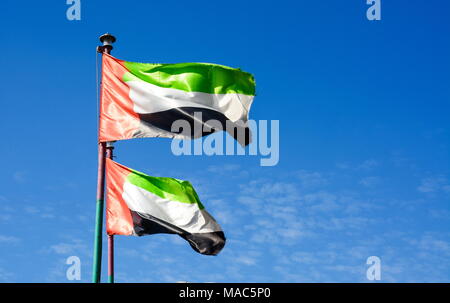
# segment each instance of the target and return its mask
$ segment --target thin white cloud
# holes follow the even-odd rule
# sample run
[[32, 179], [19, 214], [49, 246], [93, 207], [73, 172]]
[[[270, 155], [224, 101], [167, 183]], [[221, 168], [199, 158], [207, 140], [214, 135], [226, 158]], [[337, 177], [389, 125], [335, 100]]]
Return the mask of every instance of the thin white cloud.
[[358, 164], [357, 169], [362, 170], [370, 170], [378, 166], [379, 166], [379, 162], [373, 159], [369, 159], [367, 160], [366, 160], [359, 165]]
[[255, 260], [257, 259], [247, 256], [243, 255], [233, 259], [235, 262], [240, 263], [246, 265], [255, 265], [257, 261]]
[[214, 173], [220, 173], [220, 174], [238, 171], [240, 168], [240, 166], [236, 164], [226, 164], [224, 165], [212, 165], [207, 168], [208, 171]]
[[16, 171], [15, 173], [14, 171], [12, 178], [13, 176], [13, 180], [17, 183], [25, 183], [26, 181], [26, 172], [22, 171]]
[[13, 280], [13, 279], [15, 275], [13, 273], [6, 270], [2, 268], [0, 268], [0, 282], [7, 283], [15, 282]]
[[337, 197], [333, 194], [327, 193], [329, 192], [325, 192], [321, 191], [323, 192], [319, 192], [307, 194], [303, 197], [303, 200], [307, 203], [309, 211], [310, 210], [315, 211], [328, 212], [336, 210], [340, 207], [339, 206], [337, 202]]
[[323, 186], [327, 184], [328, 184], [328, 180], [322, 173], [316, 172], [312, 172], [304, 170], [301, 170], [296, 173], [297, 178], [300, 180], [300, 185], [304, 188], [310, 188], [319, 186]]
[[44, 249], [44, 251], [54, 253], [60, 255], [89, 255], [90, 251], [88, 247], [84, 241], [77, 239], [72, 239], [71, 241], [67, 242], [63, 242], [56, 244], [52, 245], [48, 248]]
[[435, 176], [437, 177], [432, 177], [422, 178], [421, 183], [417, 188], [418, 191], [424, 193], [432, 193], [440, 191], [450, 192], [450, 185], [448, 179], [443, 176]]
[[375, 186], [379, 184], [381, 180], [381, 178], [376, 176], [367, 176], [369, 177], [365, 177], [360, 180], [359, 183], [360, 184], [366, 187], [371, 187]]
[[368, 159], [358, 164], [351, 164], [347, 162], [342, 162], [336, 163], [336, 167], [339, 169], [344, 170], [357, 170], [355, 171], [362, 170], [371, 170], [380, 165], [380, 162], [376, 160], [372, 159]]
[[20, 239], [16, 237], [12, 236], [10, 236], [0, 235], [0, 243], [14, 244], [20, 242]]

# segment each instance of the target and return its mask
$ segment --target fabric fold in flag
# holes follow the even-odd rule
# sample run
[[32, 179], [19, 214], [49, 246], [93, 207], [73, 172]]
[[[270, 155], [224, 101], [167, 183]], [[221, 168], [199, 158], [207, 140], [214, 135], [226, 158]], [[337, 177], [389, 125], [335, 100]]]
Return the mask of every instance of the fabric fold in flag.
[[140, 236], [161, 233], [176, 234], [188, 241], [192, 248], [199, 253], [207, 255], [217, 255], [225, 245], [225, 236], [221, 228], [216, 221], [205, 209], [192, 185], [187, 181], [164, 177], [152, 177], [126, 167], [106, 158], [107, 203], [106, 212], [106, 221], [107, 233], [111, 235], [133, 235]]
[[[107, 54], [103, 54], [102, 83], [100, 115], [99, 138], [101, 142], [147, 137], [161, 137], [183, 139], [198, 138], [222, 130], [226, 131], [244, 146], [251, 142], [251, 133], [247, 124], [249, 111], [255, 95], [255, 82], [252, 75], [237, 69], [215, 64], [203, 63], [155, 64], [129, 62], [117, 59]], [[185, 127], [171, 127], [176, 120], [182, 120], [186, 121]], [[212, 120], [218, 121], [218, 123], [207, 123]]]

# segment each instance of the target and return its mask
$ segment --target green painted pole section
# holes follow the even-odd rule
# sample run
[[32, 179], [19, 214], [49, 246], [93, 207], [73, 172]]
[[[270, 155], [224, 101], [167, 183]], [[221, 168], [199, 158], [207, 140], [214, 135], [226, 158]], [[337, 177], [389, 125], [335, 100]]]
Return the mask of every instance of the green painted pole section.
[[105, 155], [106, 143], [101, 142], [103, 143], [99, 143], [98, 152], [98, 168], [97, 191], [96, 216], [95, 226], [94, 247], [93, 263], [92, 282], [95, 283], [100, 283], [101, 279], [102, 248], [102, 240], [103, 220], [104, 198], [105, 171]]
[[100, 283], [101, 278], [102, 244], [102, 236], [103, 218], [104, 200], [97, 200], [96, 207], [96, 215], [95, 232], [94, 253], [93, 270], [92, 283]]

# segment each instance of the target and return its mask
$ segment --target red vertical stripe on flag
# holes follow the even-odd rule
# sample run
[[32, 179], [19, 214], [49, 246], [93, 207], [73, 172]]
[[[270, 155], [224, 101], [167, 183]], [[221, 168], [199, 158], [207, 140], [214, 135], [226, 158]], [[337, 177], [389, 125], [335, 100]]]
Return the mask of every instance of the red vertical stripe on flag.
[[126, 177], [131, 171], [127, 168], [115, 162], [110, 159], [106, 159], [106, 172], [107, 190], [106, 213], [106, 227], [108, 235], [131, 235], [133, 231], [133, 223], [131, 213], [127, 205], [122, 196], [124, 183], [126, 182]]
[[133, 107], [134, 103], [129, 96], [129, 87], [123, 80], [123, 76], [128, 71], [123, 64], [123, 61], [115, 58], [107, 54], [103, 54], [102, 65], [102, 82], [100, 108], [99, 138], [100, 142], [113, 141], [132, 138], [134, 133], [138, 127], [140, 122], [139, 116], [135, 113]]

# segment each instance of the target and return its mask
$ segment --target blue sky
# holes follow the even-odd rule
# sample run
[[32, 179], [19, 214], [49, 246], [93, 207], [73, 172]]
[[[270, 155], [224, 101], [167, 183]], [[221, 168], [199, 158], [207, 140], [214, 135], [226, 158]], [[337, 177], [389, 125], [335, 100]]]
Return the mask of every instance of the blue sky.
[[280, 120], [280, 162], [275, 167], [261, 167], [256, 156], [173, 156], [168, 139], [143, 139], [118, 142], [115, 151], [118, 162], [149, 174], [191, 180], [202, 201], [223, 227], [229, 241], [219, 257], [197, 255], [181, 238], [169, 235], [157, 235], [140, 238], [116, 236], [116, 281], [124, 282], [366, 282], [366, 258], [375, 254], [382, 260], [382, 282], [450, 282], [450, 159], [449, 155], [450, 129], [450, 34], [448, 1], [382, 1], [382, 21], [366, 20], [367, 1], [228, 1], [222, 4], [211, 1], [82, 1], [81, 21], [67, 21], [65, 1], [7, 1], [3, 2], [0, 25], [2, 76], [0, 129], [3, 136], [0, 151], [0, 282], [67, 282], [65, 260], [72, 255], [79, 256], [82, 263], [82, 281], [89, 283], [91, 276], [97, 161], [95, 49], [100, 35], [108, 31], [118, 38], [112, 55], [130, 61], [173, 63], [178, 62], [212, 62], [241, 68], [254, 74], [257, 82], [257, 94], [250, 115], [253, 120]]

